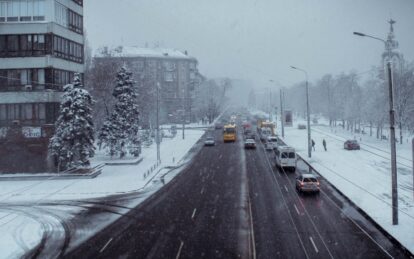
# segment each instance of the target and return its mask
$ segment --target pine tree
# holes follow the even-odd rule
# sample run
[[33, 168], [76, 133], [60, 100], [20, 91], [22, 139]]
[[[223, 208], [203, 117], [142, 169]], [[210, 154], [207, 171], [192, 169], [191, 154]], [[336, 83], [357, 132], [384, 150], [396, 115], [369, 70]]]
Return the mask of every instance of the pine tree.
[[79, 74], [75, 74], [73, 83], [65, 86], [63, 95], [60, 107], [59, 116], [55, 124], [55, 132], [49, 143], [49, 148], [50, 154], [56, 158], [58, 162], [58, 170], [79, 166], [90, 166], [89, 158], [93, 157], [95, 148], [94, 145], [94, 127], [92, 119], [92, 109], [93, 101], [88, 91], [84, 89], [80, 79]]
[[134, 82], [132, 78], [132, 73], [127, 70], [126, 67], [122, 67], [116, 77], [116, 84], [112, 94], [117, 99], [111, 115], [107, 119], [102, 127], [98, 137], [99, 141], [98, 144], [108, 148], [111, 156], [119, 154], [121, 158], [125, 156], [127, 151], [136, 157], [138, 156], [141, 150], [141, 145], [138, 133], [139, 121], [139, 113], [138, 109], [136, 88], [134, 86]]

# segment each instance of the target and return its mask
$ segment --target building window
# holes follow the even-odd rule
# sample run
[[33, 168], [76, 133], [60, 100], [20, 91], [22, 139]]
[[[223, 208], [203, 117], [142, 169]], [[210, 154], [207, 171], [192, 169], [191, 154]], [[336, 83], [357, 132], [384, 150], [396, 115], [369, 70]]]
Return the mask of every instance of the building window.
[[0, 35], [0, 57], [7, 57], [36, 56], [45, 55], [51, 53], [51, 48], [47, 48], [50, 36], [41, 34], [24, 34], [22, 35]]
[[71, 0], [81, 6], [83, 6], [83, 0]]
[[77, 33], [82, 34], [83, 32], [83, 17], [65, 6], [57, 2], [55, 2], [55, 22]]
[[45, 0], [9, 0], [7, 1], [0, 1], [0, 22], [18, 22], [39, 21], [45, 21]]
[[81, 63], [83, 63], [83, 45], [58, 36], [54, 35], [54, 38], [53, 43], [54, 41], [53, 51], [54, 55], [61, 58], [70, 60], [74, 62]]
[[8, 70], [0, 70], [0, 91], [20, 91], [37, 90], [41, 90], [45, 88], [45, 73], [44, 69], [10, 69]]

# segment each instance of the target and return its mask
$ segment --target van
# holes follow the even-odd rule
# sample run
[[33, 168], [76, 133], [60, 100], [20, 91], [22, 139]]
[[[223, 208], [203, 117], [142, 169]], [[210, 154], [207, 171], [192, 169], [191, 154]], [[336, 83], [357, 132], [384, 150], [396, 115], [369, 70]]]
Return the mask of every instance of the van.
[[267, 139], [267, 145], [271, 146], [273, 148], [271, 149], [276, 149], [277, 147], [278, 142], [278, 138], [275, 136], [268, 136]]
[[293, 147], [285, 146], [278, 146], [275, 151], [275, 162], [277, 167], [296, 170], [296, 164], [297, 160], [295, 150]]

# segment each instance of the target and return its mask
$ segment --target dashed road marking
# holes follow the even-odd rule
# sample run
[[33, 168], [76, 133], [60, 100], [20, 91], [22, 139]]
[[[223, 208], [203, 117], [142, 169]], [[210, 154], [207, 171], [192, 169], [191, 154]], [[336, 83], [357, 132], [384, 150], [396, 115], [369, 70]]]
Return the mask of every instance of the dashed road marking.
[[294, 206], [294, 207], [298, 215], [300, 215], [300, 213], [295, 203]]
[[317, 254], [319, 252], [316, 246], [312, 237], [310, 236], [309, 238]]
[[193, 211], [191, 218], [193, 220], [195, 216], [196, 210], [197, 210], [196, 207]]
[[110, 238], [107, 242], [101, 249], [99, 252], [100, 253], [102, 253], [110, 243], [113, 239], [114, 238]]
[[200, 194], [203, 194], [204, 192], [204, 188], [203, 186], [200, 192]]
[[284, 185], [284, 187], [286, 191], [287, 193], [288, 191], [288, 189], [286, 185]]
[[176, 259], [179, 259], [180, 258], [181, 250], [182, 252], [182, 248], [184, 244], [184, 243], [182, 240], [181, 242], [176, 256]]

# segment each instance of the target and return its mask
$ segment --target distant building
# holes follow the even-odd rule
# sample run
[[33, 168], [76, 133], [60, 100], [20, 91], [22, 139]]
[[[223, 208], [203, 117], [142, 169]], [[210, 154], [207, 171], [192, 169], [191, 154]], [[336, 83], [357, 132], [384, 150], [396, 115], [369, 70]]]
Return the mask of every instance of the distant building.
[[[95, 62], [104, 62], [108, 60], [118, 60], [119, 65], [126, 64], [133, 73], [134, 78], [141, 91], [140, 95], [149, 96], [142, 101], [155, 103], [156, 85], [159, 84], [159, 95], [162, 121], [166, 122], [181, 123], [184, 116], [186, 121], [194, 120], [195, 114], [193, 111], [196, 88], [199, 85], [202, 78], [198, 71], [197, 67], [198, 63], [197, 59], [188, 55], [186, 51], [182, 52], [177, 50], [157, 48], [123, 47], [119, 47], [114, 50], [105, 50], [95, 56]], [[154, 104], [146, 113], [149, 114], [155, 114], [154, 109]], [[147, 121], [152, 120], [149, 117]], [[146, 123], [144, 119], [143, 123]]]
[[47, 146], [53, 130], [53, 125], [57, 117], [63, 85], [70, 83], [75, 72], [84, 73], [84, 60], [83, 47], [84, 43], [83, 26], [83, 0], [0, 0], [0, 128], [0, 172], [11, 171], [46, 171]]

